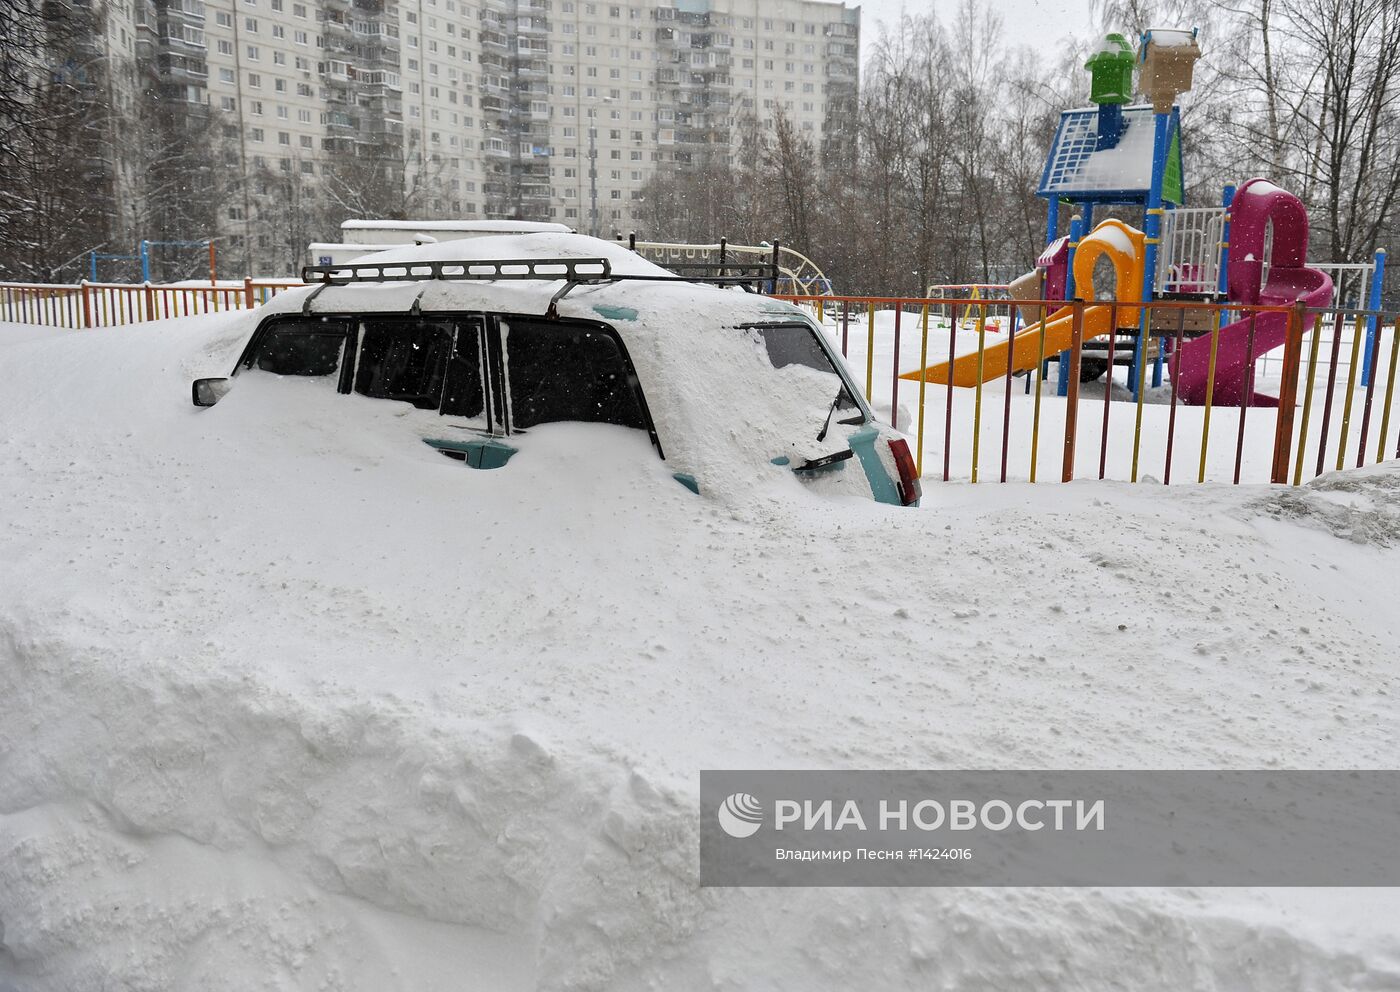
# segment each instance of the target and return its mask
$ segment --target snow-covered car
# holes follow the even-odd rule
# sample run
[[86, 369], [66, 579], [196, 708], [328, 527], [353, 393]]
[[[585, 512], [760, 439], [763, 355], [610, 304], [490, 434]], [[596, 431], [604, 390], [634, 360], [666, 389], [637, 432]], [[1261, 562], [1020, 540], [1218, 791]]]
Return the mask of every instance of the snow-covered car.
[[378, 253], [345, 265], [309, 267], [304, 276], [314, 284], [278, 295], [252, 315], [257, 322], [230, 377], [194, 381], [194, 405], [212, 406], [244, 375], [294, 377], [346, 395], [392, 402], [425, 444], [478, 470], [500, 468], [531, 445], [530, 435], [566, 421], [644, 432], [674, 478], [697, 493], [744, 478], [795, 478], [823, 492], [871, 497], [883, 503], [913, 505], [920, 499], [920, 481], [906, 439], [875, 419], [839, 356], [804, 311], [787, 303], [730, 286], [691, 281], [654, 265], [620, 245], [575, 234], [533, 234], [431, 244]]

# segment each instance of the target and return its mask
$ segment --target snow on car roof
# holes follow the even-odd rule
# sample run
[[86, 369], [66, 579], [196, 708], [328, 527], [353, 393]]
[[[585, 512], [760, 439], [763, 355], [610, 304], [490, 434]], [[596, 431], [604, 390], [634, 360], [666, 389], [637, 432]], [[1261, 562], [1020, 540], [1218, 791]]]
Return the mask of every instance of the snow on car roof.
[[406, 230], [518, 233], [539, 232], [567, 233], [572, 230], [565, 225], [551, 222], [536, 222], [505, 220], [492, 221], [482, 220], [401, 220], [347, 220], [340, 225], [342, 230]]
[[[440, 261], [482, 261], [511, 259], [605, 258], [616, 275], [666, 279], [658, 282], [626, 281], [578, 286], [557, 304], [559, 315], [598, 320], [625, 313], [633, 321], [645, 316], [674, 317], [677, 310], [703, 312], [722, 323], [729, 321], [749, 322], [768, 314], [790, 316], [800, 312], [787, 303], [735, 289], [685, 281], [619, 243], [573, 233], [549, 232], [485, 237], [372, 251], [354, 261], [380, 263]], [[310, 295], [312, 313], [391, 312], [406, 311], [416, 303], [424, 312], [481, 311], [544, 315], [564, 280], [500, 280], [432, 280], [316, 286], [277, 295], [264, 312], [292, 312], [302, 309]]]
[[[544, 233], [433, 243], [374, 253], [365, 259], [376, 263], [521, 259], [606, 258], [615, 274], [662, 278], [666, 281], [620, 281], [577, 285], [556, 304], [559, 317], [606, 323], [617, 330], [636, 369], [667, 461], [698, 478], [702, 489], [713, 492], [738, 479], [758, 477], [778, 455], [801, 461], [846, 447], [845, 431], [832, 431], [823, 442], [815, 441], [827, 401], [812, 406], [790, 404], [773, 390], [774, 367], [765, 358], [755, 362], [755, 349], [764, 349], [750, 334], [715, 332], [767, 321], [807, 320], [794, 305], [762, 295], [683, 280], [619, 244], [578, 234]], [[559, 279], [517, 280], [432, 280], [311, 286], [280, 294], [259, 310], [259, 315], [300, 312], [308, 303], [313, 314], [408, 313], [416, 304], [423, 314], [479, 311], [542, 317], [565, 282]], [[744, 433], [735, 435], [736, 417], [744, 424]]]

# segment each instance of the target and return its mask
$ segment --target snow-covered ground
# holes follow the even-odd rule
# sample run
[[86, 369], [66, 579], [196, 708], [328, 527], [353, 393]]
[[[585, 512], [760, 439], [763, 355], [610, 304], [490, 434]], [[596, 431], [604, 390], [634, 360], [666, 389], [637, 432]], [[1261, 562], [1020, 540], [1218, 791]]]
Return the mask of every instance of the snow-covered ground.
[[399, 430], [391, 406], [250, 375], [213, 411], [189, 407], [190, 378], [225, 372], [239, 343], [235, 314], [90, 332], [0, 330], [0, 989], [884, 989], [1367, 990], [1400, 988], [1400, 893], [1393, 890], [701, 889], [697, 886], [698, 769], [731, 767], [1393, 768], [1400, 729], [1393, 606], [1400, 573], [1400, 469], [1393, 463], [1303, 487], [927, 484], [920, 510], [820, 498], [782, 474], [703, 498], [675, 484], [644, 438], [619, 428], [555, 425], [504, 470], [478, 473], [437, 455]]

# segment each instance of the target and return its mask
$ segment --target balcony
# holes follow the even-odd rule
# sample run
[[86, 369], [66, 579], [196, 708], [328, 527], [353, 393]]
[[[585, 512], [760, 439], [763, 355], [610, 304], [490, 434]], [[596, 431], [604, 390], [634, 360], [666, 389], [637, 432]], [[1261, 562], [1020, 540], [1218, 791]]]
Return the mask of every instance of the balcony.
[[158, 58], [157, 64], [160, 75], [171, 79], [187, 79], [201, 81], [208, 78], [207, 65], [203, 58], [197, 58], [171, 53], [161, 53]]

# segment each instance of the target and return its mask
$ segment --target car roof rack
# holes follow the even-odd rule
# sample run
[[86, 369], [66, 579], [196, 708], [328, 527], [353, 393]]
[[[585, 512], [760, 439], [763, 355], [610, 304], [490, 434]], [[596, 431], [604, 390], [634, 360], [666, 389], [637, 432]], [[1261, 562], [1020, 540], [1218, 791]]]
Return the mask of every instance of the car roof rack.
[[304, 266], [301, 273], [303, 282], [333, 284], [433, 281], [558, 280], [580, 283], [601, 282], [616, 279], [609, 260], [601, 256], [545, 259], [442, 260], [400, 262], [356, 263]]
[[524, 280], [555, 281], [584, 285], [620, 281], [683, 282], [741, 286], [758, 292], [764, 283], [775, 284], [780, 275], [775, 264], [767, 262], [680, 262], [665, 266], [675, 274], [656, 275], [613, 272], [610, 260], [603, 257], [570, 257], [545, 259], [437, 260], [401, 262], [367, 262], [303, 266], [301, 273], [303, 282], [325, 285], [345, 285], [355, 283]]

